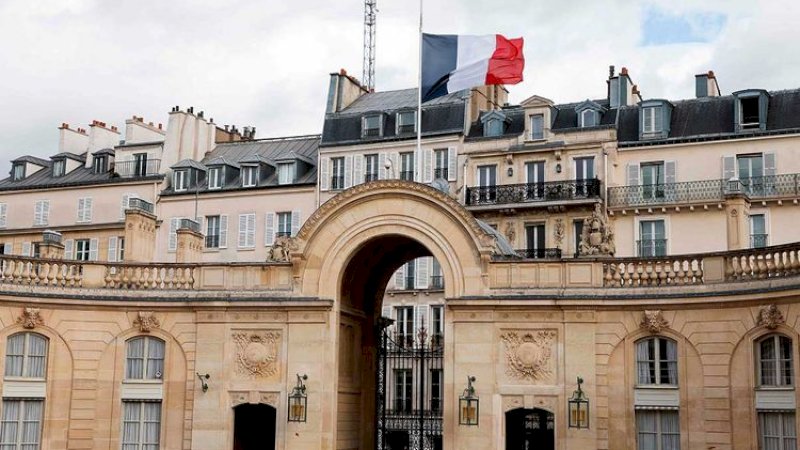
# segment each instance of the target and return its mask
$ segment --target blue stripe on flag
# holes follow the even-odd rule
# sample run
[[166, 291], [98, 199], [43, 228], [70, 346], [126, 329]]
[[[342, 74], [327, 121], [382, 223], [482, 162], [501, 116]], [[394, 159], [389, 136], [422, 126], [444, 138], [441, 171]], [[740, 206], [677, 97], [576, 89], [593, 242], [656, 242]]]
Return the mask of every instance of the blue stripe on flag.
[[423, 102], [448, 94], [447, 85], [450, 73], [456, 69], [458, 53], [458, 35], [441, 35], [423, 34], [421, 78]]

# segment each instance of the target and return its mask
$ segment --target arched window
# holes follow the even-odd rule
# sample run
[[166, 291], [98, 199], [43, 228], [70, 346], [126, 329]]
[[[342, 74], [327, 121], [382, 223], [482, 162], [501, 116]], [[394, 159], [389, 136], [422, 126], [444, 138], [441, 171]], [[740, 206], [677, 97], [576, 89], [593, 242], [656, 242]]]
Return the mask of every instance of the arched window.
[[636, 343], [637, 385], [669, 385], [678, 386], [677, 361], [677, 346], [676, 342], [668, 338], [656, 336], [643, 339]]
[[36, 378], [45, 378], [46, 374], [46, 365], [48, 345], [48, 341], [46, 337], [32, 332], [24, 332], [9, 336], [7, 342], [5, 372], [5, 377]]
[[758, 362], [758, 378], [760, 386], [784, 386], [788, 387], [793, 385], [792, 360], [792, 341], [787, 337], [781, 335], [773, 334], [766, 337], [757, 342], [756, 346]]
[[148, 336], [140, 336], [128, 340], [126, 344], [127, 348], [126, 352], [127, 356], [126, 367], [126, 379], [133, 380], [161, 380], [163, 376], [164, 362], [165, 343], [160, 339]]
[[590, 109], [585, 110], [581, 111], [580, 115], [581, 119], [581, 127], [593, 127], [598, 125], [598, 112]]

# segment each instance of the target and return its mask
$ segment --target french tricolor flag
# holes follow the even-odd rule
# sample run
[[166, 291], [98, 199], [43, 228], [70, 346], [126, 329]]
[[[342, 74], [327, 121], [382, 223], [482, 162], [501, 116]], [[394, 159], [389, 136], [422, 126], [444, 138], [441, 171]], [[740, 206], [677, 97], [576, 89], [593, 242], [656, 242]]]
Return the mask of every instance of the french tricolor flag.
[[523, 38], [508, 39], [501, 35], [441, 35], [423, 34], [421, 77], [422, 102], [451, 93], [478, 86], [497, 84], [516, 84], [523, 80], [524, 59], [523, 52]]

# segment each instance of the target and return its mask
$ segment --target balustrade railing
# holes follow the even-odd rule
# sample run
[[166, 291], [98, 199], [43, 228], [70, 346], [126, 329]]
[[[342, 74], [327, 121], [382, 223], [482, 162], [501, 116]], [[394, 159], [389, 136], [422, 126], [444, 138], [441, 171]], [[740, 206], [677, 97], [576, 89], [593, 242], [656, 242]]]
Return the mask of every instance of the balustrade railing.
[[667, 256], [652, 258], [615, 258], [603, 263], [603, 287], [640, 287], [704, 284], [703, 259], [702, 255], [685, 255], [683, 256]]
[[129, 198], [128, 209], [138, 210], [146, 212], [150, 214], [154, 214], [154, 204], [147, 201], [139, 198]]
[[723, 253], [725, 273], [725, 281], [743, 281], [794, 276], [800, 274], [800, 243], [751, 249]]
[[466, 201], [467, 206], [526, 203], [533, 202], [563, 201], [600, 198], [601, 188], [601, 180], [593, 179], [576, 180], [521, 184], [517, 184], [467, 188]]
[[25, 285], [30, 286], [75, 287], [81, 287], [83, 278], [83, 266], [81, 262], [62, 260], [50, 260], [7, 255], [0, 255], [0, 283]]
[[177, 229], [188, 229], [197, 233], [200, 233], [200, 223], [191, 219], [181, 218], [178, 224]]
[[150, 290], [189, 290], [194, 288], [196, 280], [195, 265], [177, 264], [155, 264], [105, 263], [105, 273], [103, 286], [106, 288], [121, 289]]
[[117, 175], [123, 178], [129, 178], [144, 177], [158, 175], [161, 161], [158, 159], [148, 159], [139, 161], [134, 160], [130, 161], [119, 161], [114, 163], [113, 170]]

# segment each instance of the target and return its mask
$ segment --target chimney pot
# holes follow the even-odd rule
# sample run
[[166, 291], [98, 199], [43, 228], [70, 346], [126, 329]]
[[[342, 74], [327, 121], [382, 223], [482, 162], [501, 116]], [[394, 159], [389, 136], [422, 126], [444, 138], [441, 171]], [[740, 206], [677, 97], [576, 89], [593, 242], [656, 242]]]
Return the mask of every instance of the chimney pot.
[[158, 125], [158, 129], [161, 130], [162, 128], [162, 123], [159, 123]]
[[620, 74], [623, 75], [627, 76], [628, 74], [628, 69], [626, 67], [622, 67]]
[[340, 71], [340, 75], [345, 76], [347, 76], [347, 71], [343, 68], [341, 68]]
[[715, 78], [715, 74], [714, 74], [713, 70], [709, 70], [707, 74], [708, 78], [712, 79]]
[[615, 67], [614, 65], [610, 65], [609, 68], [609, 78], [613, 78], [615, 74]]

